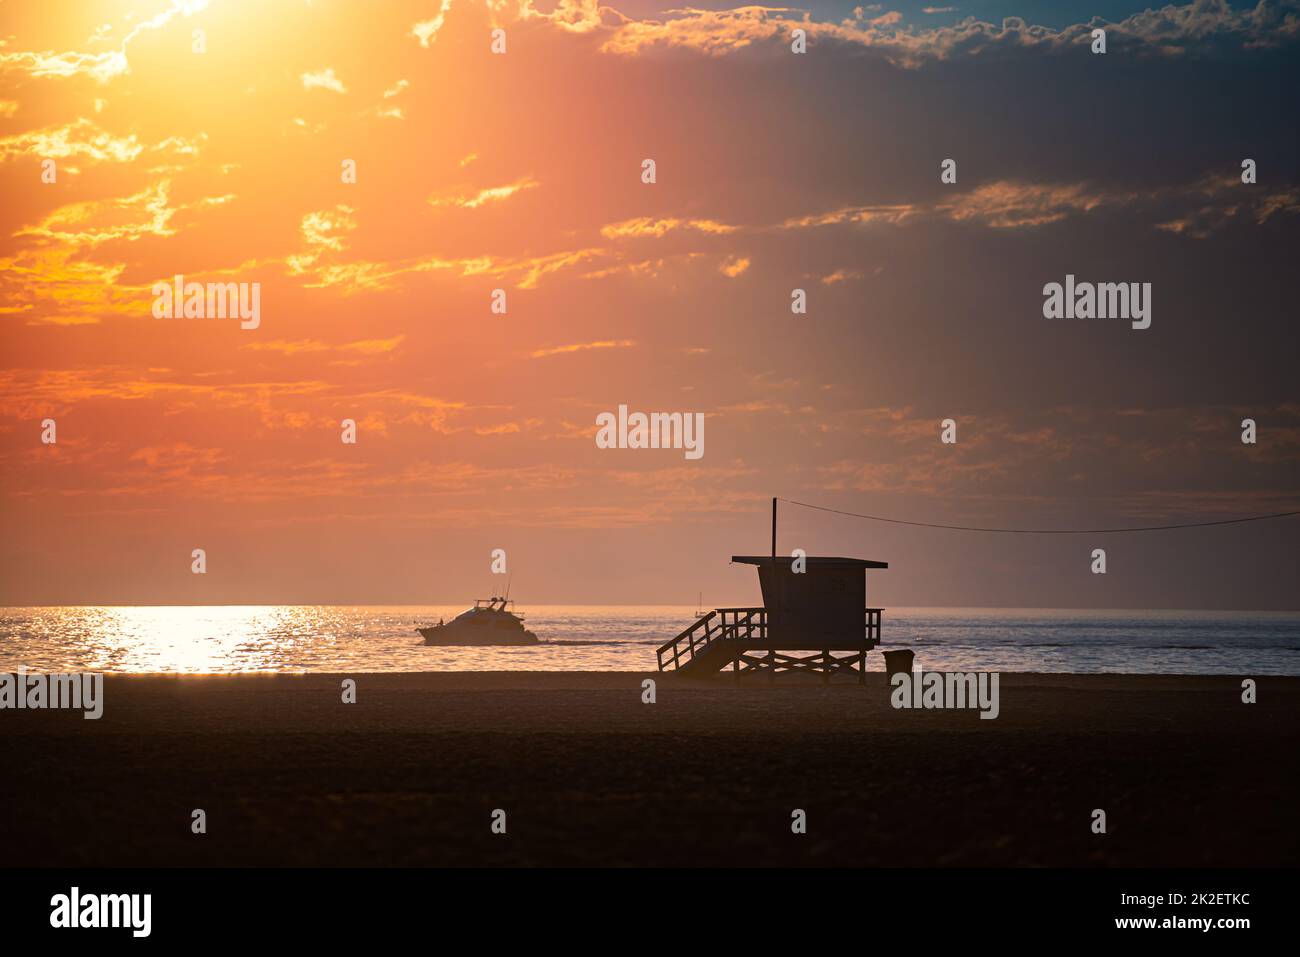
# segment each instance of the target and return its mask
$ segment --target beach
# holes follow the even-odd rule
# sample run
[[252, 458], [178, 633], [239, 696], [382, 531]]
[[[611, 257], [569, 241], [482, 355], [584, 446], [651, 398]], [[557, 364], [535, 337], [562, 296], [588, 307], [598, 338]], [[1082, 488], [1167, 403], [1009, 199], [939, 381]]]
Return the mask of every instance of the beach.
[[[108, 675], [100, 720], [85, 720], [77, 710], [0, 712], [0, 740], [7, 772], [0, 781], [0, 856], [6, 866], [448, 865], [1293, 866], [1300, 850], [1293, 816], [1300, 803], [1300, 677], [1258, 677], [1258, 704], [1241, 703], [1241, 677], [1002, 674], [998, 719], [981, 721], [978, 710], [894, 710], [884, 673], [869, 672], [865, 682], [715, 678], [703, 682], [631, 671], [177, 676]], [[341, 702], [344, 678], [356, 680], [356, 704]], [[191, 833], [192, 810], [205, 811], [207, 833]], [[791, 833], [794, 810], [806, 812], [806, 834]], [[1093, 833], [1093, 809], [1105, 810], [1106, 834]], [[646, 677], [657, 681], [655, 703], [642, 701]], [[505, 834], [492, 833], [492, 814], [505, 811]]]

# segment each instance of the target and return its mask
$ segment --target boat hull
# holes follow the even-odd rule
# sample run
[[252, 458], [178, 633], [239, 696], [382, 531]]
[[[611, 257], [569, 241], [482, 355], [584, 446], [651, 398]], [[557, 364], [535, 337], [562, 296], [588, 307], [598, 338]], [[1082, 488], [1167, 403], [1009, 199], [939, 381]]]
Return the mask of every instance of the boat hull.
[[424, 644], [430, 646], [514, 646], [535, 645], [540, 643], [533, 633], [522, 628], [517, 631], [511, 630], [500, 633], [490, 633], [494, 630], [480, 628], [464, 629], [445, 625], [417, 629], [423, 639]]

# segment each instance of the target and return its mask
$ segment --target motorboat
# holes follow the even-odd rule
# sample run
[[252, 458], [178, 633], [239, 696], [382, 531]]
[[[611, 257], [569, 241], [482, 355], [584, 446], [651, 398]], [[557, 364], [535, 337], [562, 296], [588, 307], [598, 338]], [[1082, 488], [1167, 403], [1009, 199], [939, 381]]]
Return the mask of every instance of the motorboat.
[[450, 621], [416, 629], [423, 638], [426, 646], [501, 646], [538, 644], [539, 640], [532, 632], [525, 629], [522, 618], [512, 612], [514, 602], [502, 597], [475, 600], [475, 605]]

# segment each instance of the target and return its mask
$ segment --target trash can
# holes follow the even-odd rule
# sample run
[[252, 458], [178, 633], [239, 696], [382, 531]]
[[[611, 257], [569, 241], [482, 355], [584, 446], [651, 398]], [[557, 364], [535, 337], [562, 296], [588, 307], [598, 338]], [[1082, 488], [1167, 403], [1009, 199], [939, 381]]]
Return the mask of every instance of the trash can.
[[909, 674], [913, 671], [914, 652], [908, 648], [899, 650], [884, 651], [885, 669], [889, 678], [892, 682], [893, 675], [900, 672]]

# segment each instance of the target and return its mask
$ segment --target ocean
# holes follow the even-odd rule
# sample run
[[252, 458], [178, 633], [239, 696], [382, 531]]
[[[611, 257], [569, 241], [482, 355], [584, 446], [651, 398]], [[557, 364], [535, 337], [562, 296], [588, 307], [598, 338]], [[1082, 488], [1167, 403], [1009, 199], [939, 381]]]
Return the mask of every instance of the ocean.
[[[451, 618], [465, 609], [461, 606], [287, 606], [49, 607], [0, 609], [0, 671], [144, 673], [519, 671], [650, 671], [656, 668], [655, 649], [694, 621], [693, 609], [677, 606], [533, 606], [516, 609], [543, 643], [537, 646], [492, 648], [424, 647], [414, 627]], [[916, 666], [928, 670], [1088, 673], [1225, 674], [1229, 675], [1300, 674], [1300, 612], [1108, 611], [1056, 609], [953, 609], [899, 608], [885, 610], [880, 649], [911, 648], [916, 652]], [[870, 669], [883, 670], [879, 654], [872, 653]]]

